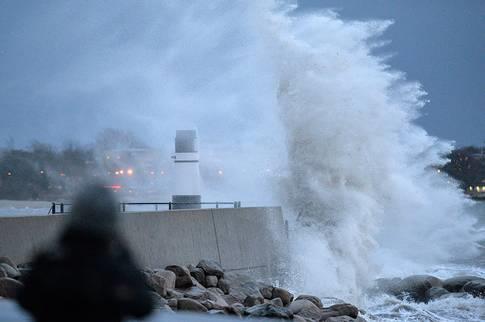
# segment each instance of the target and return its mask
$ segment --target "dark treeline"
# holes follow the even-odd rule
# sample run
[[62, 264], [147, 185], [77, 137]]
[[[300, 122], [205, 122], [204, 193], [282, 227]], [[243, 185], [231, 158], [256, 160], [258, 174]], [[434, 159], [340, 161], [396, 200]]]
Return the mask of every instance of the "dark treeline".
[[93, 149], [72, 144], [58, 150], [49, 145], [36, 142], [32, 144], [30, 148], [25, 150], [13, 149], [7, 149], [2, 151], [0, 159], [0, 199], [16, 199], [21, 200], [28, 199], [37, 200], [48, 199], [54, 196], [64, 196], [72, 192], [72, 188], [78, 184], [83, 182], [92, 175], [96, 167]]
[[450, 161], [440, 169], [453, 178], [459, 181], [462, 188], [468, 191], [476, 191], [477, 186], [480, 189], [485, 186], [485, 147], [478, 147], [470, 146], [453, 150], [447, 157]]
[[146, 147], [132, 132], [115, 129], [106, 129], [97, 136], [94, 144], [84, 146], [73, 143], [66, 144], [61, 148], [56, 148], [50, 145], [38, 142], [32, 143], [30, 147], [25, 149], [17, 149], [11, 146], [0, 151], [0, 199], [25, 200], [55, 200], [70, 197], [81, 184], [104, 174], [103, 164], [97, 156], [102, 155], [105, 150], [116, 148]]

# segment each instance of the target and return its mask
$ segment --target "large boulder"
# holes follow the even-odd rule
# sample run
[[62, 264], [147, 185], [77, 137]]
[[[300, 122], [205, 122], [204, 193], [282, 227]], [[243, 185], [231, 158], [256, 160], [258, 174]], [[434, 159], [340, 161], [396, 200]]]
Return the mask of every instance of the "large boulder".
[[446, 290], [446, 289], [439, 287], [431, 287], [431, 288], [427, 290], [425, 295], [428, 301], [432, 301], [437, 299], [445, 295], [451, 293]]
[[245, 310], [245, 314], [254, 317], [265, 317], [272, 318], [289, 319], [293, 319], [293, 314], [288, 308], [275, 306], [271, 304], [261, 304], [259, 305], [253, 306]]
[[319, 320], [322, 314], [322, 310], [315, 305], [312, 301], [305, 299], [298, 299], [300, 300], [296, 300], [290, 304], [289, 303], [288, 309], [294, 314], [296, 314], [302, 317], [317, 320]]
[[206, 275], [203, 269], [197, 267], [190, 265], [192, 266], [189, 266], [190, 275], [194, 278], [201, 284], [205, 286], [206, 276]]
[[427, 292], [430, 288], [435, 287], [442, 287], [443, 284], [441, 280], [433, 276], [427, 275], [414, 275], [403, 279], [399, 284], [399, 295], [403, 297], [408, 297], [415, 301], [420, 302], [428, 302]]
[[320, 321], [331, 322], [366, 322], [366, 320], [361, 317], [360, 316], [356, 318], [352, 318], [348, 316], [337, 316], [335, 317], [331, 317]]
[[165, 297], [167, 296], [167, 290], [175, 288], [176, 280], [176, 276], [174, 272], [166, 270], [156, 270], [151, 273], [145, 273], [147, 285], [152, 289], [157, 292], [160, 296]]
[[162, 297], [156, 292], [149, 292], [150, 295], [152, 299], [153, 307], [156, 309], [164, 309], [165, 307], [168, 303], [168, 301]]
[[214, 293], [223, 296], [221, 295], [225, 295], [225, 293], [220, 289], [216, 287], [209, 287], [206, 289]]
[[203, 305], [209, 310], [224, 310], [224, 308], [228, 306], [227, 303], [224, 305], [215, 301], [211, 300], [206, 300], [199, 302]]
[[198, 282], [195, 278], [191, 276], [192, 281], [193, 285], [193, 286], [203, 289], [205, 289], [205, 286]]
[[20, 282], [14, 279], [7, 277], [2, 277], [4, 278], [0, 278], [0, 297], [15, 299], [19, 291], [23, 286], [24, 285]]
[[196, 300], [189, 298], [182, 298], [177, 300], [177, 309], [180, 310], [188, 311], [203, 312], [208, 312], [208, 309]]
[[185, 299], [186, 298], [190, 298], [196, 300], [200, 302], [208, 300], [212, 301], [221, 307], [225, 307], [229, 305], [224, 298], [220, 295], [211, 291], [206, 289], [202, 289], [194, 286], [193, 288], [187, 289], [183, 291]]
[[459, 277], [455, 277], [447, 279], [443, 281], [443, 288], [444, 288], [450, 292], [461, 292], [465, 284], [466, 284], [471, 281], [478, 280], [483, 280], [482, 278], [475, 276], [457, 276]]
[[245, 306], [240, 303], [234, 303], [224, 309], [225, 313], [232, 315], [235, 315], [241, 318], [245, 311]]
[[478, 280], [473, 280], [467, 283], [463, 286], [463, 291], [467, 292], [475, 297], [485, 298], [485, 280], [483, 279], [476, 279]]
[[285, 306], [289, 305], [292, 301], [294, 297], [290, 292], [282, 288], [274, 287], [272, 293], [272, 299], [279, 297], [282, 301], [284, 306]]
[[20, 271], [17, 268], [6, 263], [0, 263], [0, 267], [6, 272], [7, 276], [8, 277], [16, 279], [20, 277], [21, 275]]
[[213, 300], [217, 300], [217, 298], [215, 294], [205, 289], [200, 288], [195, 286], [192, 287], [184, 290], [183, 291], [184, 297], [194, 299], [200, 301], [209, 300], [207, 299]]
[[265, 298], [265, 301], [270, 301], [270, 303], [276, 306], [278, 306], [283, 307], [284, 305], [281, 299], [279, 298], [275, 298], [271, 300], [266, 300]]
[[186, 267], [177, 265], [170, 265], [165, 268], [165, 270], [172, 271], [176, 276], [175, 287], [178, 288], [188, 288], [193, 286], [194, 284], [192, 280], [192, 278], [189, 271]]
[[205, 286], [208, 287], [217, 287], [218, 281], [218, 277], [214, 275], [207, 275], [206, 277]]
[[[247, 297], [239, 293], [236, 294], [227, 294], [223, 296], [224, 300], [230, 305], [237, 304], [242, 304], [246, 298]], [[243, 296], [245, 297], [241, 297], [241, 295]]]
[[217, 287], [222, 290], [224, 294], [229, 294], [230, 292], [230, 285], [226, 280], [221, 278], [221, 279], [218, 280]]
[[197, 265], [197, 267], [203, 269], [206, 275], [214, 275], [218, 277], [219, 278], [223, 278], [224, 276], [224, 272], [220, 264], [215, 261], [209, 260], [201, 260]]
[[167, 305], [173, 310], [177, 310], [178, 304], [178, 299], [176, 298], [172, 298], [168, 300], [167, 301]]
[[167, 292], [167, 294], [165, 298], [170, 299], [174, 298], [176, 299], [184, 297], [184, 295], [183, 293], [173, 289], [168, 289]]
[[343, 304], [336, 304], [329, 307], [323, 309], [324, 313], [334, 312], [337, 314], [334, 316], [349, 316], [353, 318], [357, 318], [358, 314], [359, 313], [358, 308], [351, 304], [347, 303]]
[[322, 309], [323, 307], [322, 301], [318, 297], [311, 295], [299, 295], [295, 300], [295, 301], [302, 300], [308, 300], [310, 301], [319, 308]]
[[1, 267], [0, 268], [0, 278], [4, 277], [8, 277], [8, 275], [6, 271]]
[[243, 304], [247, 307], [251, 307], [256, 305], [263, 304], [265, 299], [260, 295], [248, 295], [244, 300]]
[[[262, 297], [261, 292], [260, 294], [259, 289], [268, 285], [264, 283], [250, 280], [247, 276], [234, 273], [228, 273], [225, 278], [228, 283], [231, 287], [229, 295], [234, 299], [228, 302], [235, 302], [243, 303], [247, 296], [251, 296]], [[227, 295], [224, 297], [228, 297]]]
[[[298, 315], [294, 315], [293, 317], [293, 321], [296, 322], [307, 322], [310, 320], [308, 320], [305, 318]], [[312, 320], [310, 321], [312, 322], [314, 321]]]
[[273, 291], [274, 287], [272, 286], [266, 286], [268, 287], [263, 287], [259, 289], [260, 292], [262, 296], [266, 299], [267, 299], [271, 300], [273, 297]]

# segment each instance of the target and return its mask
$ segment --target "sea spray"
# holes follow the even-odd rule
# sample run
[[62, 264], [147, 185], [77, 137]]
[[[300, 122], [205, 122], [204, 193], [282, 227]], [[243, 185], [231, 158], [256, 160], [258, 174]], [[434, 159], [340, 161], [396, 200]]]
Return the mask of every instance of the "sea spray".
[[302, 289], [326, 295], [337, 294], [355, 300], [366, 283], [378, 274], [408, 274], [422, 270], [429, 264], [468, 257], [476, 254], [475, 243], [479, 238], [472, 230], [473, 221], [466, 212], [467, 202], [455, 183], [437, 173], [434, 167], [446, 161], [442, 157], [450, 150], [451, 146], [432, 137], [413, 123], [424, 104], [424, 92], [418, 83], [406, 81], [404, 74], [391, 69], [383, 59], [373, 54], [372, 50], [382, 33], [391, 24], [386, 21], [352, 22], [340, 20], [334, 12], [300, 15], [288, 21], [279, 32], [279, 74], [280, 84], [278, 94], [281, 118], [286, 132], [289, 176], [283, 180], [282, 201], [293, 213], [301, 227], [294, 232], [294, 256]]

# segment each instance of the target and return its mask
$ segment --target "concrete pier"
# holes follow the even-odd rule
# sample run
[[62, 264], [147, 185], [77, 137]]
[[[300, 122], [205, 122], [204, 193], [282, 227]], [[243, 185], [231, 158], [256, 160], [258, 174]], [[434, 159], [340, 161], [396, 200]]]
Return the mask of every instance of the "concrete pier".
[[[280, 207], [256, 207], [252, 208], [230, 208], [185, 210], [133, 213], [122, 213], [122, 232], [141, 265], [155, 268], [164, 267], [170, 264], [195, 264], [201, 259], [209, 259], [218, 261], [226, 270], [237, 271], [255, 270], [264, 272], [272, 270], [277, 263], [281, 253], [286, 251], [287, 243], [286, 230]], [[51, 242], [69, 214], [57, 215], [22, 217], [0, 217], [0, 256], [7, 256], [17, 263], [28, 262], [33, 252]]]

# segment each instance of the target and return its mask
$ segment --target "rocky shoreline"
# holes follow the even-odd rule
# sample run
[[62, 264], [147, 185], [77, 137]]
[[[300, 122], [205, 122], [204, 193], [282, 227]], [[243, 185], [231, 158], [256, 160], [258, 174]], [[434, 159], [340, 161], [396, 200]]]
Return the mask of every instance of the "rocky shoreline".
[[[216, 262], [208, 260], [202, 260], [195, 266], [170, 265], [162, 269], [145, 268], [142, 272], [154, 303], [156, 310], [173, 313], [180, 311], [207, 314], [227, 315], [243, 319], [247, 317], [254, 318], [266, 318], [304, 322], [323, 321], [330, 322], [365, 321], [359, 314], [358, 308], [348, 303], [342, 303], [324, 307], [321, 300], [315, 296], [303, 294], [296, 296], [287, 290], [267, 283], [255, 280], [246, 275], [227, 272]], [[8, 257], [0, 257], [0, 298], [14, 299], [18, 291], [22, 286], [22, 270], [26, 269], [21, 265], [17, 266]]]
[[375, 280], [375, 287], [369, 291], [375, 293], [384, 293], [392, 295], [400, 299], [406, 299], [410, 301], [426, 303], [435, 300], [446, 297], [453, 297], [471, 295], [474, 297], [485, 298], [485, 279], [475, 276], [458, 276], [442, 280], [436, 277], [429, 275], [414, 275], [403, 279], [399, 278], [384, 278]]
[[[147, 268], [142, 271], [156, 310], [173, 313], [177, 311], [186, 311], [195, 313], [225, 315], [242, 318], [266, 318], [304, 322], [324, 321], [329, 322], [365, 321], [357, 307], [351, 304], [342, 302], [325, 308], [320, 298], [312, 295], [302, 294], [296, 296], [286, 289], [260, 281], [255, 280], [246, 275], [226, 271], [216, 262], [202, 259], [197, 265], [182, 266], [178, 265], [170, 265], [162, 269]], [[387, 293], [399, 299], [425, 303], [447, 297], [470, 296], [485, 298], [485, 279], [474, 276], [460, 276], [443, 280], [430, 275], [414, 275], [403, 279], [399, 278], [378, 279], [369, 293]], [[22, 265], [17, 266], [8, 257], [0, 257], [0, 298], [15, 299], [16, 294], [22, 286], [22, 272], [27, 269]]]
[[276, 318], [303, 322], [322, 321], [334, 322], [341, 321], [365, 321], [359, 314], [358, 308], [348, 303], [337, 304], [325, 308], [318, 297], [310, 295], [300, 295], [296, 297], [287, 290], [263, 282], [255, 281], [244, 275], [233, 273], [226, 273], [215, 261], [202, 260], [196, 266], [190, 265], [186, 267], [175, 265], [168, 266], [164, 269], [146, 269], [144, 273], [148, 286], [153, 290], [152, 294], [160, 310], [171, 311], [191, 311], [212, 314], [231, 315], [240, 317], [265, 318]]

